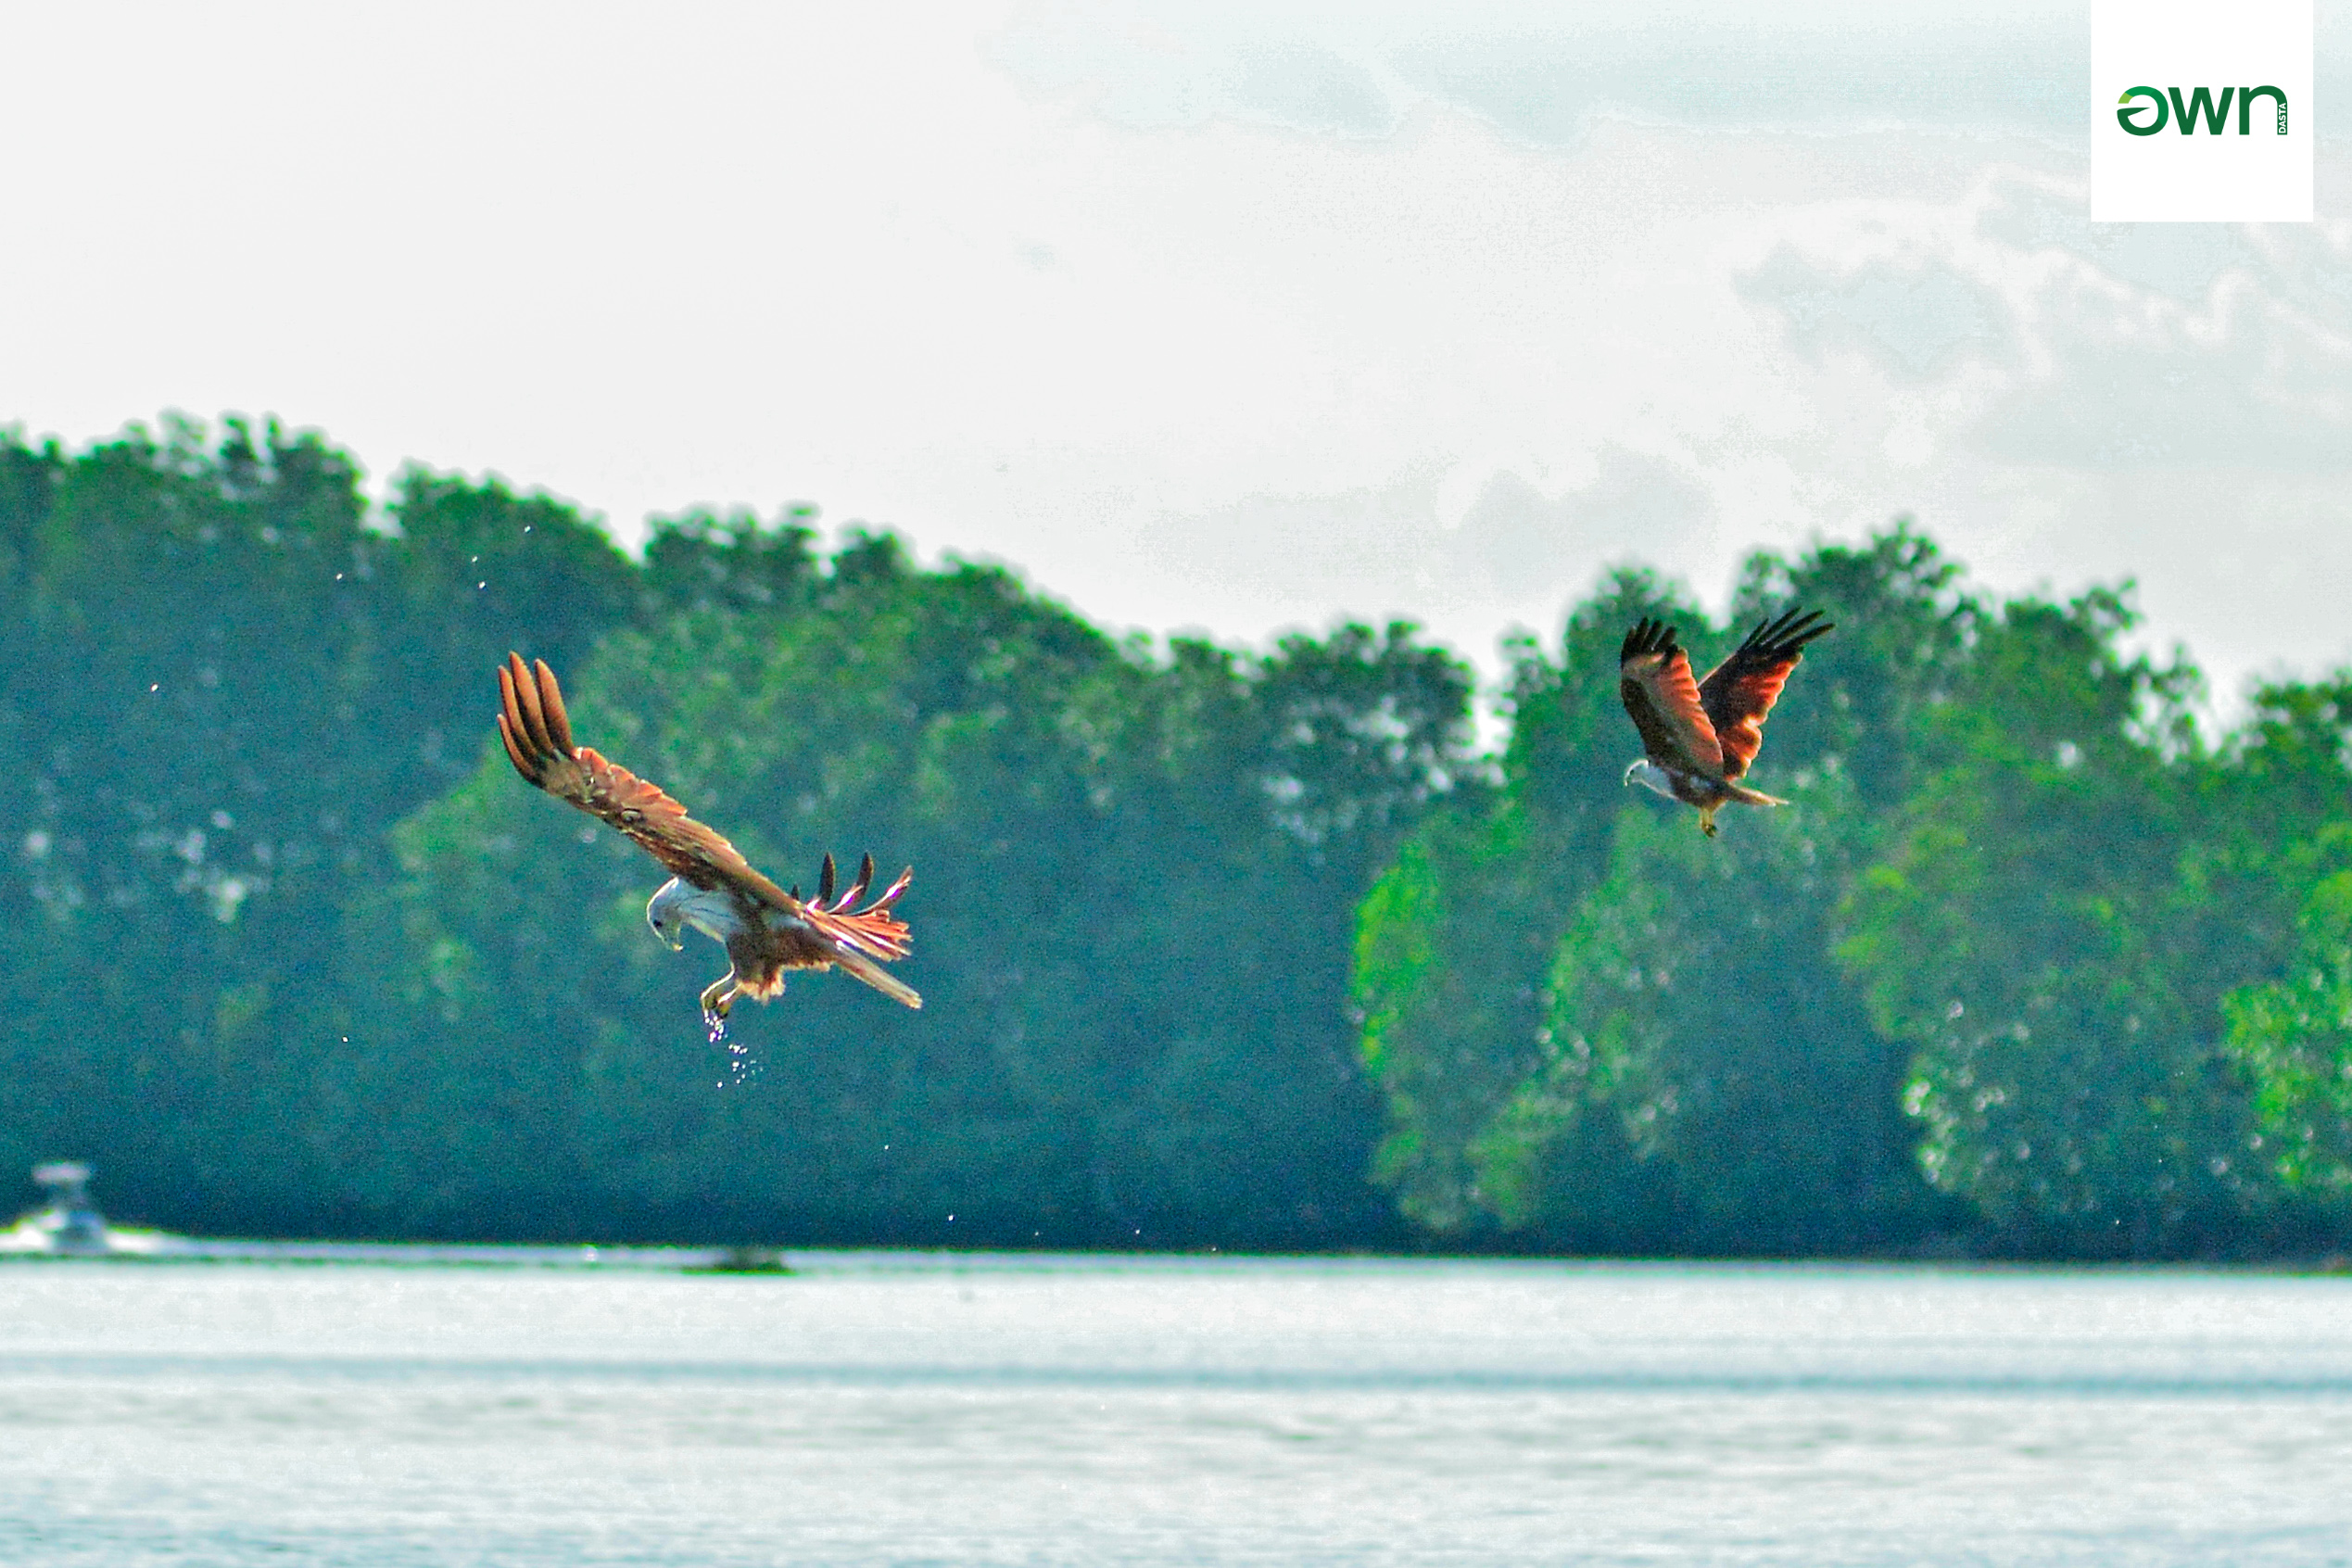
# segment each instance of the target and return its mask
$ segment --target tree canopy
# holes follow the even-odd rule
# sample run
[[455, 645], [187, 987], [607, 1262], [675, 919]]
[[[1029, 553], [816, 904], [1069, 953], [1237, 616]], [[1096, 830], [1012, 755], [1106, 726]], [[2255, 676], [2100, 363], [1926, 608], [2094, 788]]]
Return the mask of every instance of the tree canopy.
[[[1913, 527], [1746, 563], [1719, 625], [1679, 587], [1636, 568], [1600, 574], [1553, 644], [1511, 643], [1501, 751], [1476, 754], [1469, 666], [1406, 625], [1343, 624], [1255, 649], [1108, 634], [994, 565], [919, 565], [896, 536], [854, 527], [824, 548], [810, 509], [658, 518], [636, 557], [575, 508], [499, 483], [410, 468], [372, 508], [355, 462], [317, 435], [237, 421], [139, 428], [77, 452], [0, 434], [0, 755], [24, 787], [0, 873], [20, 913], [0, 934], [0, 1160], [89, 1157], [116, 1212], [187, 1229], [264, 1233], [1295, 1247], [1431, 1246], [1640, 1253], [2232, 1255], [2340, 1246], [2352, 1214], [2352, 674], [2265, 687], [2228, 734], [2198, 728], [2194, 669], [2131, 654], [2129, 591], [1996, 600]], [[912, 866], [917, 1015], [826, 977], [735, 1016], [733, 1055], [705, 1039], [692, 999], [726, 961], [705, 942], [674, 955], [642, 927], [659, 869], [624, 841], [517, 782], [494, 740], [492, 668], [511, 647], [562, 671], [580, 738], [668, 789], [781, 881], [809, 883], [822, 853]], [[1770, 724], [1754, 781], [1793, 806], [1727, 813], [1721, 839], [1620, 780], [1639, 745], [1616, 700], [1617, 642], [1638, 615], [1664, 614], [1701, 660], [1792, 603], [1830, 613]]]
[[[1435, 1230], [1572, 1248], [1774, 1254], [1941, 1247], [2089, 1256], [2209, 1255], [2320, 1246], [2344, 1221], [2325, 1199], [2342, 1188], [2346, 1028], [2337, 1021], [2328, 845], [2352, 808], [2344, 685], [2266, 689], [2247, 727], [2212, 744], [2191, 720], [2194, 669], [2125, 655], [2129, 597], [2103, 588], [2067, 602], [1990, 600], [1907, 525], [1864, 543], [1750, 561], [1722, 627], [1648, 577], [1620, 575], [1571, 613], [1557, 660], [1523, 648], [1506, 786], [1495, 799], [1449, 803], [1408, 844], [1360, 909], [1356, 989], [1366, 1013], [1365, 1053], [1391, 1107], [1379, 1169], [1406, 1212]], [[1612, 724], [1615, 631], [1645, 613], [1677, 621], [1697, 648], [1790, 603], [1827, 610], [1840, 630], [1812, 648], [1769, 726], [1754, 782], [1797, 803], [1786, 812], [1733, 814], [1721, 841], [1702, 842], [1681, 809], [1614, 790], [1631, 727]]]
[[[1111, 638], [993, 566], [917, 567], [894, 536], [857, 532], [824, 555], [806, 514], [661, 519], [639, 562], [568, 508], [487, 482], [411, 470], [371, 520], [353, 464], [315, 437], [231, 424], [214, 436], [185, 424], [80, 452], [0, 446], [18, 647], [0, 735], [44, 805], [8, 866], [35, 919], [18, 929], [5, 1140], [21, 1160], [66, 1145], [95, 1154], [117, 1207], [187, 1227], [453, 1235], [778, 1234], [852, 1240], [1336, 1246], [1400, 1234], [1364, 1165], [1377, 1119], [1345, 1008], [1352, 908], [1382, 864], [1469, 765], [1471, 674], [1404, 625], [1289, 636], [1263, 651]], [[734, 1019], [740, 1060], [710, 1047], [691, 999], [726, 960], [700, 941], [680, 959], [647, 935], [641, 908], [662, 873], [626, 842], [519, 784], [491, 736], [492, 669], [510, 646], [563, 670], [580, 735], [669, 789], [782, 880], [809, 882], [822, 852], [914, 865], [918, 1016], [822, 978]]]

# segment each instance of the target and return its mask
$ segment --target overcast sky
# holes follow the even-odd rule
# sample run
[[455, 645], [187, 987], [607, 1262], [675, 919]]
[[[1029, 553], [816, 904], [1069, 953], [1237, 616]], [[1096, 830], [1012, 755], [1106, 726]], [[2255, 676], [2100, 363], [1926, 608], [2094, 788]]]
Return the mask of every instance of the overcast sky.
[[2338, 85], [2352, 85], [2352, 14], [2320, 8], [2316, 225], [2089, 225], [2088, 7], [2007, 6], [1641, 5], [1227, 6], [1182, 4], [886, 9], [836, 6], [10, 6], [0, 63], [0, 423], [79, 444], [163, 411], [267, 413], [328, 433], [382, 481], [412, 460], [574, 499], [634, 545], [649, 512], [800, 501], [907, 534], [922, 554], [1002, 559], [1101, 623], [1253, 639], [1347, 616], [1413, 618], [1488, 665], [1507, 626], [1542, 631], [1612, 563], [1650, 562], [1719, 605], [1746, 550], [1858, 537], [1908, 512], [1988, 584], [2009, 590], [2136, 577], [2156, 646], [2185, 642], [2228, 696], [2255, 672], [2318, 672], [2352, 657], [2352, 141], [2329, 135]]

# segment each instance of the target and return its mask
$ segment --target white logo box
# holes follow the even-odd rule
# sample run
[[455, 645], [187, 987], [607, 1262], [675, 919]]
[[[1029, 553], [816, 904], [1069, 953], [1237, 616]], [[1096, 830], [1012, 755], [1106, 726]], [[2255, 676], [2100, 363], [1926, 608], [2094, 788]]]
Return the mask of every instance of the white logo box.
[[[2092, 217], [2094, 221], [2310, 221], [2313, 216], [2313, 0], [2231, 0], [2225, 4], [2184, 4], [2178, 0], [2093, 0], [2092, 63]], [[2132, 119], [2143, 127], [2161, 119], [2161, 130], [2136, 135], [2118, 121], [2119, 100], [2134, 87], [2153, 87], [2162, 99], [2133, 98]], [[2279, 134], [2276, 99], [2265, 94], [2244, 114], [2237, 95], [2259, 86], [2276, 88], [2287, 99], [2286, 134]], [[2202, 87], [2216, 109], [2226, 89], [2232, 94], [2219, 134], [2211, 133], [2208, 115], [2195, 112], [2192, 95]], [[2194, 129], [2184, 135], [2171, 105], [2175, 90], [2181, 107], [2192, 108]]]

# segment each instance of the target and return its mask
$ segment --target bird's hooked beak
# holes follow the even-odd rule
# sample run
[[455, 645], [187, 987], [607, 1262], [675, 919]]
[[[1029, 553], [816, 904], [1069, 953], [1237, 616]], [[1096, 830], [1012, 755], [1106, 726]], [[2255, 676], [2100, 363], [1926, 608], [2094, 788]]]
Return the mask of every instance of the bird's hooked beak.
[[1623, 786], [1629, 788], [1633, 786], [1639, 772], [1644, 765], [1643, 761], [1638, 760], [1628, 765], [1623, 777]]

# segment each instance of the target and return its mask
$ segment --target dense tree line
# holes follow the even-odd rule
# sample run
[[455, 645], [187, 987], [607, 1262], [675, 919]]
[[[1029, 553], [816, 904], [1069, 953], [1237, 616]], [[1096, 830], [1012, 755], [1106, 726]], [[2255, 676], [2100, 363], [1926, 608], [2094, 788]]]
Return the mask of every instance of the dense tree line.
[[[2352, 1187], [2352, 677], [2266, 688], [2232, 733], [2198, 731], [2194, 669], [2127, 655], [2124, 596], [1996, 601], [1914, 530], [1748, 563], [1725, 626], [1638, 570], [1606, 576], [1551, 648], [1515, 643], [1503, 752], [1473, 756], [1467, 667], [1403, 626], [1345, 626], [1257, 651], [1109, 637], [993, 566], [918, 566], [892, 536], [853, 531], [828, 554], [806, 513], [659, 518], [639, 559], [562, 503], [413, 468], [373, 514], [351, 461], [319, 437], [230, 422], [215, 432], [180, 422], [75, 451], [0, 436], [0, 754], [21, 795], [0, 866], [19, 917], [0, 930], [0, 1160], [89, 1157], [116, 1211], [192, 1230], [294, 1233], [1788, 1253], [2249, 1254], [2341, 1246]], [[916, 1014], [830, 976], [736, 1014], [732, 1052], [705, 1039], [693, 999], [726, 960], [699, 938], [674, 955], [642, 924], [658, 869], [631, 846], [514, 779], [489, 729], [493, 666], [511, 646], [563, 671], [580, 738], [665, 785], [781, 880], [810, 882], [821, 852], [915, 866]], [[1756, 781], [1797, 806], [1728, 813], [1719, 840], [1620, 780], [1638, 744], [1615, 697], [1617, 640], [1638, 614], [1666, 613], [1700, 656], [1791, 601], [1833, 614], [1770, 726]]]
[[[2245, 1255], [2340, 1246], [2352, 1179], [2352, 680], [2264, 687], [2243, 727], [2214, 741], [2191, 720], [2196, 673], [2121, 651], [2132, 618], [2123, 595], [2101, 588], [2064, 603], [1977, 594], [1926, 537], [1901, 527], [1864, 545], [1751, 560], [1722, 627], [1651, 577], [1624, 573], [1572, 614], [1558, 655], [1520, 648], [1505, 787], [1491, 799], [1450, 803], [1416, 830], [1362, 906], [1356, 981], [1371, 1060], [1392, 1108], [1378, 1168], [1407, 1212], [1429, 1229], [1549, 1247], [1746, 1253], [1957, 1248], [2023, 1255]], [[1638, 614], [1665, 614], [1702, 651], [1789, 603], [1826, 608], [1840, 626], [1811, 650], [1770, 726], [1755, 778], [1795, 808], [1731, 814], [1720, 840], [1701, 840], [1685, 811], [1625, 795], [1607, 763], [1638, 752], [1616, 711], [1616, 639]]]
[[[1345, 1013], [1352, 908], [1390, 854], [1468, 762], [1470, 673], [1403, 627], [1345, 626], [1251, 654], [1195, 640], [1119, 642], [992, 566], [917, 567], [893, 537], [857, 534], [828, 559], [803, 514], [665, 519], [637, 563], [567, 508], [448, 476], [410, 471], [373, 522], [351, 462], [315, 437], [230, 424], [216, 436], [185, 424], [73, 453], [0, 443], [0, 523], [11, 647], [0, 742], [29, 802], [6, 869], [25, 917], [10, 929], [0, 1159], [87, 1154], [117, 1209], [190, 1228], [398, 1234], [770, 1236], [843, 1240], [1328, 1246], [1402, 1237], [1364, 1162], [1379, 1119]], [[692, 999], [726, 961], [700, 939], [680, 958], [647, 932], [641, 908], [663, 873], [626, 841], [518, 783], [492, 738], [493, 666], [512, 646], [564, 672], [581, 735], [675, 792], [782, 879], [809, 882], [824, 850], [915, 865], [916, 1015], [830, 977], [736, 1015], [737, 1058], [706, 1041]]]

